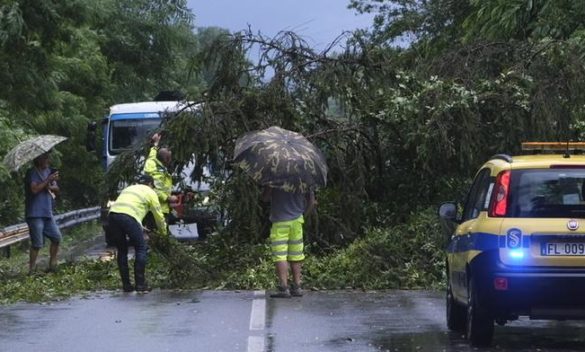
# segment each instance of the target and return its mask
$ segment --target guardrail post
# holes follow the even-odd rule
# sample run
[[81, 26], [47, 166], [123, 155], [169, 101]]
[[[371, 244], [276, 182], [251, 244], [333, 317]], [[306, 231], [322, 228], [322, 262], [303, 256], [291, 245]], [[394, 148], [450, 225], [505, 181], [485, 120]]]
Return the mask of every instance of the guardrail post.
[[11, 254], [11, 246], [9, 245], [3, 248], [4, 257], [6, 258], [10, 258]]

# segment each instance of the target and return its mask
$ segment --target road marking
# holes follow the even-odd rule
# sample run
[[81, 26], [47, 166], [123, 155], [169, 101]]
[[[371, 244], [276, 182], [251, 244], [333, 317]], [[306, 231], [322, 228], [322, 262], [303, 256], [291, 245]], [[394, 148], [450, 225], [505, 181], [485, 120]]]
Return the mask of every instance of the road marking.
[[255, 331], [260, 330], [264, 330], [265, 325], [266, 309], [265, 291], [255, 291], [254, 294], [255, 297], [262, 297], [260, 298], [255, 298], [252, 303], [252, 307], [250, 321], [250, 330]]
[[249, 335], [248, 340], [247, 352], [264, 352], [264, 337], [260, 336], [250, 336]]
[[[265, 326], [266, 312], [266, 308], [265, 291], [263, 290], [253, 292], [255, 297], [252, 302], [252, 306], [250, 320], [250, 331], [260, 331], [264, 330]], [[261, 336], [251, 335], [248, 337], [248, 341], [247, 352], [264, 352], [265, 346], [265, 340], [263, 332]]]

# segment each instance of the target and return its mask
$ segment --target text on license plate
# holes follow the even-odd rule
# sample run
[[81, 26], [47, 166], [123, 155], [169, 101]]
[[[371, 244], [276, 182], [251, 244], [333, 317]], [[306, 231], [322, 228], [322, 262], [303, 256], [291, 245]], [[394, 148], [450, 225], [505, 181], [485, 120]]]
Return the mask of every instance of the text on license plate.
[[541, 256], [585, 256], [585, 243], [555, 242], [546, 242], [541, 244]]

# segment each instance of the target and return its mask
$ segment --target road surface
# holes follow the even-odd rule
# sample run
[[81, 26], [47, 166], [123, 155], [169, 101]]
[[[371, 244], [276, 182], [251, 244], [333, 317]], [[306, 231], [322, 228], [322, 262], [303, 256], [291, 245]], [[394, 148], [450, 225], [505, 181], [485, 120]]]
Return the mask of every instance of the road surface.
[[[448, 332], [445, 326], [443, 293], [431, 291], [385, 291], [381, 292], [339, 291], [307, 292], [303, 298], [272, 299], [263, 291], [164, 291], [156, 290], [146, 295], [104, 292], [47, 304], [18, 304], [0, 307], [0, 351], [139, 351], [143, 352], [182, 351], [253, 352], [326, 351], [478, 351], [468, 346], [460, 334]], [[583, 351], [585, 339], [585, 324], [581, 322], [555, 322], [520, 320], [504, 327], [497, 327], [493, 347], [481, 351], [520, 351], [561, 352]]]

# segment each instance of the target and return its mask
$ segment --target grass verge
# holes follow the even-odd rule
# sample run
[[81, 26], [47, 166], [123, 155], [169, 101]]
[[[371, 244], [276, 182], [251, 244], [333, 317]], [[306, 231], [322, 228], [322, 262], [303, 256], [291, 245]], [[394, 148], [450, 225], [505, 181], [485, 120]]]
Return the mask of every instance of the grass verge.
[[[323, 289], [357, 288], [364, 289], [413, 289], [442, 287], [444, 280], [444, 253], [439, 228], [433, 210], [427, 210], [413, 215], [407, 223], [392, 227], [371, 229], [349, 246], [322, 257], [308, 255], [304, 265], [304, 284], [306, 288]], [[190, 244], [180, 243], [172, 239], [155, 237], [151, 239], [147, 277], [152, 286], [167, 289], [267, 289], [275, 287], [276, 281], [268, 243], [257, 244], [235, 243], [220, 235], [214, 235], [205, 242]], [[65, 298], [77, 294], [86, 294], [99, 290], [118, 290], [120, 286], [115, 260], [104, 262], [93, 260], [62, 263], [58, 273], [27, 276], [22, 268], [26, 265], [26, 251], [0, 262], [0, 303], [11, 303], [19, 301], [35, 302]], [[64, 242], [64, 252], [96, 231], [95, 225], [84, 225], [73, 230], [65, 236], [71, 243]]]

